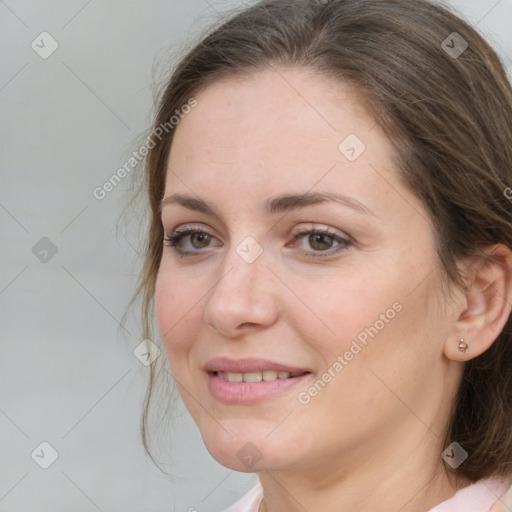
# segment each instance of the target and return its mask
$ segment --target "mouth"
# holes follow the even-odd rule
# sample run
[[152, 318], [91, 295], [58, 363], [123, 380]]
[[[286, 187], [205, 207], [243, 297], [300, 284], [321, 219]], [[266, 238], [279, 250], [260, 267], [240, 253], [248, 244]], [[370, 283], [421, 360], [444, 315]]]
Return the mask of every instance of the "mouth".
[[263, 382], [271, 382], [280, 379], [289, 379], [303, 376], [310, 372], [299, 372], [291, 373], [287, 371], [265, 370], [261, 371], [240, 373], [242, 372], [222, 372], [224, 371], [209, 372], [223, 379], [228, 382], [237, 383], [243, 382], [248, 383]]
[[208, 389], [212, 397], [222, 403], [230, 405], [249, 405], [273, 398], [288, 392], [310, 377], [313, 373], [306, 368], [292, 367], [288, 365], [261, 359], [245, 359], [233, 360], [225, 358], [217, 358], [209, 361], [204, 368], [208, 378]]

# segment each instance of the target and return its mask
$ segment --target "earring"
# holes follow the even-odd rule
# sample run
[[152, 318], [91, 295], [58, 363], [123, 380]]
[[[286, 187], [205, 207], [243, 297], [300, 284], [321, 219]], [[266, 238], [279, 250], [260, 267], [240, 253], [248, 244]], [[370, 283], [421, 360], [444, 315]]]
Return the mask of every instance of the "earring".
[[469, 346], [464, 340], [465, 339], [461, 339], [458, 346], [458, 350], [461, 352], [465, 353]]

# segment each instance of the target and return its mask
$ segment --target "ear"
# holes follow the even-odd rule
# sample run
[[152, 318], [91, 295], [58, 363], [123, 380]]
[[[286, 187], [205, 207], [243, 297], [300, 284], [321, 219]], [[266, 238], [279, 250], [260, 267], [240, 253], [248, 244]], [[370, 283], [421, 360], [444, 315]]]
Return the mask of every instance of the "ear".
[[[458, 316], [453, 329], [444, 346], [444, 353], [449, 359], [457, 361], [466, 361], [478, 356], [487, 350], [497, 338], [502, 331], [511, 313], [512, 307], [512, 251], [506, 246], [502, 244], [497, 244], [487, 248], [478, 258], [472, 258], [463, 266], [467, 279], [468, 289], [464, 291], [457, 312]], [[459, 350], [459, 344], [462, 339], [467, 345], [467, 349], [463, 351]]]

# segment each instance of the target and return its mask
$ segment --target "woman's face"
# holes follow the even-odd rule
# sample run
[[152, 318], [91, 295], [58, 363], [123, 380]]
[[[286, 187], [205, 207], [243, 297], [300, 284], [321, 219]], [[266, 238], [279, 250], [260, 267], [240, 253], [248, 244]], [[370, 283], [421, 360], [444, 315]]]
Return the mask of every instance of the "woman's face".
[[450, 324], [456, 320], [446, 303], [440, 308], [441, 273], [436, 255], [433, 232], [425, 206], [397, 180], [391, 144], [377, 124], [358, 103], [351, 88], [302, 69], [286, 68], [217, 81], [195, 97], [197, 104], [178, 124], [169, 158], [162, 221], [167, 238], [190, 228], [198, 231], [164, 246], [156, 287], [157, 322], [173, 375], [185, 404], [199, 428], [208, 450], [221, 464], [244, 472], [288, 468], [318, 470], [371, 463], [393, 445], [413, 445], [421, 438], [436, 441], [447, 419], [454, 379], [442, 352]]

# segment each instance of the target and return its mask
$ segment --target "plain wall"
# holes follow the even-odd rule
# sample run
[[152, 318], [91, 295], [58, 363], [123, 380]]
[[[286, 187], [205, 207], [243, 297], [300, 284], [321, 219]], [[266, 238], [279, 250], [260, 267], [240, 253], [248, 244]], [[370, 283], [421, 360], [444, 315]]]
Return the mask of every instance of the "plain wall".
[[[242, 2], [192, 0], [0, 1], [0, 33], [2, 48], [0, 80], [0, 223], [1, 229], [0, 320], [2, 354], [0, 365], [0, 512], [170, 511], [218, 512], [244, 494], [257, 480], [256, 475], [234, 472], [216, 463], [206, 451], [197, 428], [185, 412], [173, 425], [173, 480], [162, 475], [145, 456], [140, 439], [139, 420], [147, 369], [132, 353], [141, 341], [136, 325], [121, 332], [118, 326], [133, 289], [138, 267], [136, 226], [119, 233], [115, 226], [129, 195], [129, 176], [100, 200], [92, 193], [124, 164], [144, 129], [148, 128], [153, 107], [153, 65], [155, 58], [167, 62], [208, 23], [217, 19], [225, 9]], [[511, 70], [512, 66], [512, 0], [490, 1], [451, 1], [492, 43]], [[41, 442], [48, 442], [59, 456], [46, 470], [39, 465], [50, 460], [52, 450]], [[47, 36], [37, 37], [46, 30], [59, 45], [54, 53], [43, 59], [53, 43]]]

